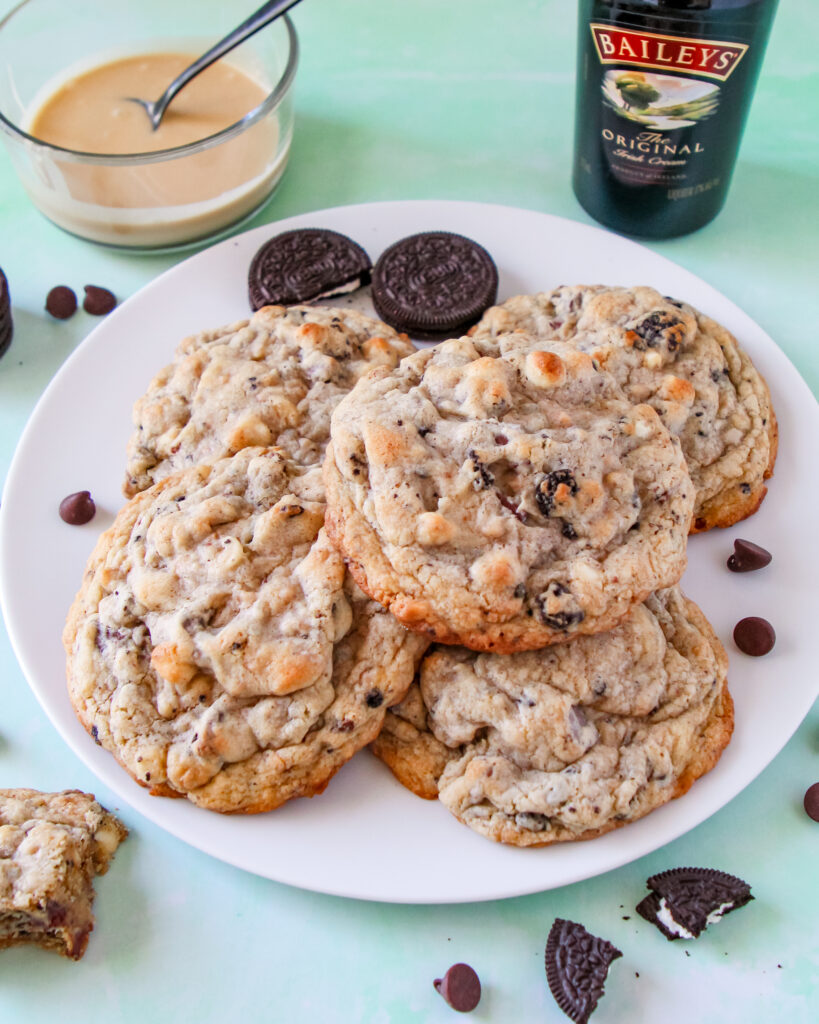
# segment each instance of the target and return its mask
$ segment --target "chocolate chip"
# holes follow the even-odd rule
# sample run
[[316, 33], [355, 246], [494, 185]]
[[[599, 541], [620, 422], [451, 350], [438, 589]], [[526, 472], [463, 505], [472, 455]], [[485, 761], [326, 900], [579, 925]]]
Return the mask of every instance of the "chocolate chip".
[[117, 304], [117, 300], [113, 293], [109, 290], [95, 285], [84, 285], [85, 297], [83, 303], [83, 309], [91, 315], [100, 316], [106, 315], [114, 309]]
[[761, 617], [752, 616], [741, 619], [734, 628], [733, 639], [740, 651], [754, 657], [762, 656], [770, 652], [774, 646], [776, 638], [774, 629], [768, 621]]
[[806, 792], [804, 798], [804, 808], [809, 817], [815, 821], [819, 822], [819, 781], [810, 786]]
[[762, 547], [744, 539], [735, 539], [734, 544], [734, 553], [727, 559], [727, 565], [730, 570], [738, 573], [754, 571], [768, 565], [772, 559], [772, 554]]
[[470, 966], [464, 963], [456, 963], [448, 969], [443, 979], [435, 979], [433, 983], [435, 988], [451, 1007], [460, 1012], [469, 1012], [476, 1008], [480, 1000], [481, 994], [481, 985], [477, 974]]
[[379, 707], [383, 702], [383, 695], [381, 691], [374, 688], [366, 693], [365, 700], [367, 706], [374, 709]]
[[559, 1007], [577, 1024], [586, 1024], [604, 992], [604, 985], [610, 965], [614, 960], [622, 956], [621, 952], [608, 941], [591, 934], [579, 923], [557, 918], [553, 924], [548, 937], [545, 955], [546, 973], [549, 987]]
[[70, 318], [75, 312], [77, 308], [77, 298], [75, 292], [69, 287], [61, 285], [51, 289], [46, 297], [45, 308], [50, 315], [61, 320]]
[[96, 506], [88, 490], [68, 494], [61, 502], [59, 508], [59, 514], [63, 521], [71, 525], [82, 525], [90, 521], [95, 516]]

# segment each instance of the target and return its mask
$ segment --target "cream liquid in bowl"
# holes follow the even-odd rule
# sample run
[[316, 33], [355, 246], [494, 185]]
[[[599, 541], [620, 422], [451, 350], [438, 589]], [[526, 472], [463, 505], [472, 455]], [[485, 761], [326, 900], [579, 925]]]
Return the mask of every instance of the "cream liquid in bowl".
[[[135, 163], [74, 162], [56, 157], [44, 187], [31, 196], [47, 216], [68, 230], [103, 243], [150, 247], [174, 244], [210, 235], [253, 211], [269, 194], [284, 169], [288, 149], [280, 145], [278, 117], [267, 115], [223, 140], [182, 156]], [[191, 54], [158, 52], [123, 57], [88, 69], [61, 81], [33, 106], [27, 122], [27, 133], [49, 144], [78, 152], [117, 156], [165, 151], [200, 142], [240, 121], [263, 102], [269, 90], [248, 73], [227, 61], [216, 62], [191, 81], [171, 103], [158, 130], [154, 131], [144, 110], [126, 97], [156, 98], [192, 60]]]

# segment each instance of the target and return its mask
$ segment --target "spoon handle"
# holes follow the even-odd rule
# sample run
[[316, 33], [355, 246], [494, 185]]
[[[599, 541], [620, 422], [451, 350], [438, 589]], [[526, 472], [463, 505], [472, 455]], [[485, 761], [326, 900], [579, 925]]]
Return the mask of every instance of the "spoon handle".
[[164, 110], [176, 94], [196, 75], [294, 6], [300, 0], [268, 0], [236, 28], [202, 55], [175, 79], [157, 102], [157, 106]]

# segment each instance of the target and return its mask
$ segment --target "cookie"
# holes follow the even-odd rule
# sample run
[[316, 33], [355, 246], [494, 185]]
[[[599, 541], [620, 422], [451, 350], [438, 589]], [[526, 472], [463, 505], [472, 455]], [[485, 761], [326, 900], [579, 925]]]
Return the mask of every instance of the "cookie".
[[726, 687], [727, 657], [701, 610], [673, 587], [653, 595], [614, 630], [545, 649], [506, 656], [479, 654], [460, 648], [433, 647], [422, 662], [419, 682], [391, 712], [372, 748], [405, 786], [424, 797], [438, 796], [455, 817], [488, 838], [522, 847], [591, 838], [633, 821], [682, 794], [717, 762], [732, 733], [732, 703]]
[[7, 279], [0, 267], [0, 356], [2, 356], [9, 346], [11, 342], [13, 333], [13, 325], [10, 296]]
[[662, 295], [648, 287], [620, 288], [597, 286], [560, 287], [549, 293], [517, 296], [488, 311], [475, 329], [475, 337], [498, 341], [518, 330], [541, 341], [563, 340], [588, 353], [614, 375], [631, 401], [653, 405], [670, 431], [680, 439], [696, 492], [696, 504], [692, 532], [733, 525], [756, 511], [766, 492], [764, 481], [772, 475], [778, 443], [777, 423], [766, 383], [735, 338], [725, 328], [687, 304]]
[[281, 233], [267, 242], [257, 251], [250, 265], [248, 276], [250, 308], [255, 311], [267, 305], [285, 305], [303, 304], [352, 292], [370, 281], [372, 264], [364, 249], [345, 235], [326, 229], [298, 229]]
[[84, 955], [94, 923], [92, 905], [94, 898], [93, 882], [96, 875], [105, 873], [118, 846], [127, 837], [127, 829], [90, 795], [74, 790], [52, 793], [45, 793], [30, 789], [0, 789], [0, 949], [24, 943], [33, 943], [77, 961]]
[[361, 381], [334, 411], [324, 473], [328, 497], [327, 528], [360, 586], [409, 627], [439, 641], [504, 653], [536, 647], [610, 629], [655, 588], [675, 583], [682, 573], [694, 493], [681, 451], [651, 407], [627, 403], [612, 377], [598, 368], [589, 356], [565, 345], [500, 354], [464, 337], [415, 354], [394, 370], [377, 370]]
[[498, 270], [488, 252], [476, 242], [457, 234], [439, 231], [421, 233], [401, 239], [388, 248], [376, 262], [372, 282], [372, 299], [378, 315], [392, 326], [420, 340], [436, 341], [459, 336], [476, 323], [485, 309], [497, 300]]
[[753, 899], [749, 885], [739, 878], [714, 869], [700, 868], [676, 868], [653, 876], [647, 880], [647, 886], [653, 891], [636, 906], [637, 913], [656, 926], [669, 940], [697, 938], [708, 925], [716, 923], [726, 914], [745, 905]]
[[579, 1024], [587, 1024], [604, 992], [604, 985], [611, 963], [616, 959], [622, 957], [622, 953], [608, 941], [591, 934], [579, 923], [557, 918], [550, 929], [545, 952], [545, 967], [550, 990], [558, 1005], [569, 1018]]
[[406, 693], [424, 645], [357, 589], [322, 530], [324, 510], [319, 472], [296, 469], [277, 449], [245, 448], [234, 456], [176, 473], [131, 499], [96, 545], [64, 630], [69, 697], [84, 728], [154, 795], [182, 796], [211, 811], [251, 813], [267, 811], [292, 798], [320, 793], [338, 768], [377, 734], [387, 708]]
[[131, 496], [179, 469], [232, 454], [246, 446], [277, 444], [303, 466], [320, 462], [329, 436], [330, 415], [335, 405], [370, 368], [381, 365], [391, 368], [415, 348], [384, 324], [352, 310], [297, 307], [266, 307], [249, 320], [189, 337], [178, 346], [175, 360], [157, 375], [134, 407], [134, 431], [128, 443], [125, 494]]

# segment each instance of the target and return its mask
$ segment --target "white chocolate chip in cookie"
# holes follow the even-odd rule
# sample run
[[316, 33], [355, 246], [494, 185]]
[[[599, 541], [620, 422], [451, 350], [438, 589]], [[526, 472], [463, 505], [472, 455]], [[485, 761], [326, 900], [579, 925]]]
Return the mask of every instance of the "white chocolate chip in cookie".
[[525, 362], [526, 375], [530, 382], [541, 388], [550, 388], [558, 386], [564, 383], [566, 379], [566, 368], [563, 361], [556, 353], [539, 350], [535, 350], [527, 354]]
[[455, 527], [448, 519], [436, 512], [425, 512], [418, 517], [417, 528], [417, 537], [420, 544], [427, 546], [437, 546], [445, 544], [453, 539], [455, 532]]
[[490, 550], [475, 560], [470, 567], [470, 575], [476, 583], [489, 589], [510, 588], [514, 589], [517, 584], [523, 581], [523, 572], [519, 559], [511, 549], [503, 548], [497, 550]]
[[227, 437], [227, 444], [229, 451], [234, 452], [246, 447], [257, 446], [266, 446], [270, 444], [272, 439], [272, 434], [270, 429], [260, 416], [254, 413], [248, 413], [236, 422]]

